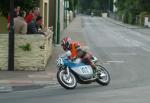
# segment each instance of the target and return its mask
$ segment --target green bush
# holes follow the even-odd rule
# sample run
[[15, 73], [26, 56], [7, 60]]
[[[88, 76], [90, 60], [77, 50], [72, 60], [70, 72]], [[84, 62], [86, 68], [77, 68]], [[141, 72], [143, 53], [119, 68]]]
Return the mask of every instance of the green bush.
[[136, 16], [135, 13], [129, 12], [130, 11], [125, 11], [123, 15], [123, 22], [126, 23], [131, 24], [135, 24], [136, 20], [136, 18], [135, 20]]
[[142, 25], [144, 25], [144, 20], [146, 15], [147, 17], [148, 13], [149, 12], [143, 11], [145, 12], [141, 12], [139, 15], [140, 20], [139, 18], [140, 22], [139, 20], [140, 25], [144, 26]]
[[128, 23], [131, 24], [135, 24], [136, 22], [136, 15], [133, 13], [129, 13], [128, 16], [129, 16], [128, 19]]
[[126, 10], [123, 15], [123, 21], [124, 23], [128, 23], [129, 18], [129, 14]]
[[120, 21], [122, 21], [122, 17], [124, 12], [122, 11], [118, 11], [117, 14], [119, 18]]
[[18, 47], [25, 51], [31, 51], [31, 44], [27, 43]]

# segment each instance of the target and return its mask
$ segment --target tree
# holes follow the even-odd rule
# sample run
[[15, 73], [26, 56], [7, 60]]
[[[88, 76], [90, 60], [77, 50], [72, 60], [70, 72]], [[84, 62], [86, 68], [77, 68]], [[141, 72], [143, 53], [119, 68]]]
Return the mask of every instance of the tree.
[[[80, 5], [83, 11], [85, 11], [85, 10], [89, 10], [89, 9], [102, 10], [102, 11], [108, 11], [110, 8], [112, 9], [112, 6], [113, 6], [113, 0], [80, 0]], [[109, 3], [111, 3], [109, 4]], [[110, 5], [110, 4], [112, 4]]]
[[91, 9], [100, 9], [101, 5], [101, 0], [93, 0], [91, 4]]
[[[125, 21], [126, 23], [130, 23], [133, 24], [136, 20], [136, 16], [142, 14], [146, 14], [146, 12], [150, 12], [150, 4], [149, 0], [117, 0], [116, 5], [118, 9], [118, 13], [123, 13], [120, 15], [124, 15]], [[141, 18], [144, 18], [144, 15], [142, 15]]]
[[78, 0], [69, 0], [69, 10], [73, 11], [73, 15], [75, 16], [75, 11], [77, 7], [78, 3]]
[[80, 0], [80, 5], [83, 11], [86, 10], [90, 9], [91, 5], [91, 4], [93, 0]]
[[69, 0], [69, 5], [70, 5], [69, 9], [72, 10], [73, 10], [77, 7], [78, 1], [79, 0]]
[[[20, 8], [26, 11], [30, 10], [31, 9], [36, 6], [36, 4], [40, 1], [38, 0], [15, 0], [15, 4], [13, 5], [18, 6], [22, 7]], [[0, 12], [1, 12], [3, 16], [7, 17], [9, 12], [9, 10], [10, 0], [1, 0], [0, 3]]]
[[117, 0], [116, 5], [118, 9], [118, 11], [122, 11], [127, 10], [131, 12], [133, 11], [137, 13], [139, 13], [143, 11], [150, 12], [150, 4], [149, 0]]
[[148, 0], [139, 0], [138, 3], [137, 7], [138, 6], [139, 6], [139, 10], [142, 11], [150, 12], [150, 1]]

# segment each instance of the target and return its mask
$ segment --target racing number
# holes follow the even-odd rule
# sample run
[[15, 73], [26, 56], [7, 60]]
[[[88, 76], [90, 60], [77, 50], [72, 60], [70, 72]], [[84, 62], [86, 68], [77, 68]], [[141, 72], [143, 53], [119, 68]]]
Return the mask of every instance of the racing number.
[[85, 66], [81, 67], [81, 69], [82, 73], [87, 74], [85, 73], [89, 73], [87, 66]]

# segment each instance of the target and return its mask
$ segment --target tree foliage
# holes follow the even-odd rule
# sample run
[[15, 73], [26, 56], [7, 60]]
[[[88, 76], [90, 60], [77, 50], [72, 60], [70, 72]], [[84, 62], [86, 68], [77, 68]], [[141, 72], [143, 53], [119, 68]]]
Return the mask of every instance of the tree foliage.
[[70, 5], [69, 9], [73, 11], [75, 10], [78, 4], [78, 0], [69, 0], [69, 5]]
[[83, 10], [85, 10], [92, 9], [105, 11], [112, 10], [113, 6], [113, 0], [80, 0], [80, 5]]
[[102, 5], [101, 1], [103, 0], [93, 0], [91, 4], [91, 8], [94, 9], [100, 9], [101, 7], [101, 3]]
[[[20, 6], [21, 8], [22, 9], [26, 11], [30, 10], [31, 9], [35, 6], [36, 6], [36, 4], [40, 1], [38, 0], [15, 0], [14, 4], [15, 8], [16, 6]], [[0, 0], [0, 11], [2, 14], [2, 15], [7, 17], [7, 16], [9, 12], [9, 10], [10, 0]]]
[[80, 0], [80, 8], [81, 6], [82, 10], [86, 10], [90, 9], [91, 4], [93, 0]]
[[150, 12], [150, 4], [149, 0], [117, 0], [116, 5], [119, 13], [123, 13], [122, 14], [124, 18], [123, 22], [124, 21], [126, 23], [134, 24], [136, 21], [136, 17], [138, 17], [143, 20], [144, 16], [143, 15], [141, 16], [137, 16], [144, 12], [144, 14], [148, 14], [146, 13]]
[[150, 4], [149, 0], [117, 0], [116, 5], [118, 9], [118, 11], [127, 11], [125, 10], [132, 12], [136, 12], [137, 14], [143, 11], [145, 11], [150, 12]]

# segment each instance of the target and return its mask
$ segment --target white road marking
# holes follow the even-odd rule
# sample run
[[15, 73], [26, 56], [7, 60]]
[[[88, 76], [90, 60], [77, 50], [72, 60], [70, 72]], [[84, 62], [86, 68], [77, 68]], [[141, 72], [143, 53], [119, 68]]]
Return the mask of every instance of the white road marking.
[[12, 87], [10, 86], [1, 86], [0, 89], [0, 93], [9, 92], [13, 91]]
[[117, 61], [113, 60], [115, 61], [107, 61], [107, 63], [124, 63], [126, 61]]
[[144, 44], [142, 42], [136, 41], [135, 40], [135, 45], [138, 46], [142, 46]]
[[149, 49], [145, 47], [140, 47], [147, 52], [150, 52], [150, 49]]
[[131, 56], [134, 55], [138, 55], [135, 53], [112, 53], [110, 54], [115, 56], [116, 55], [127, 55]]

